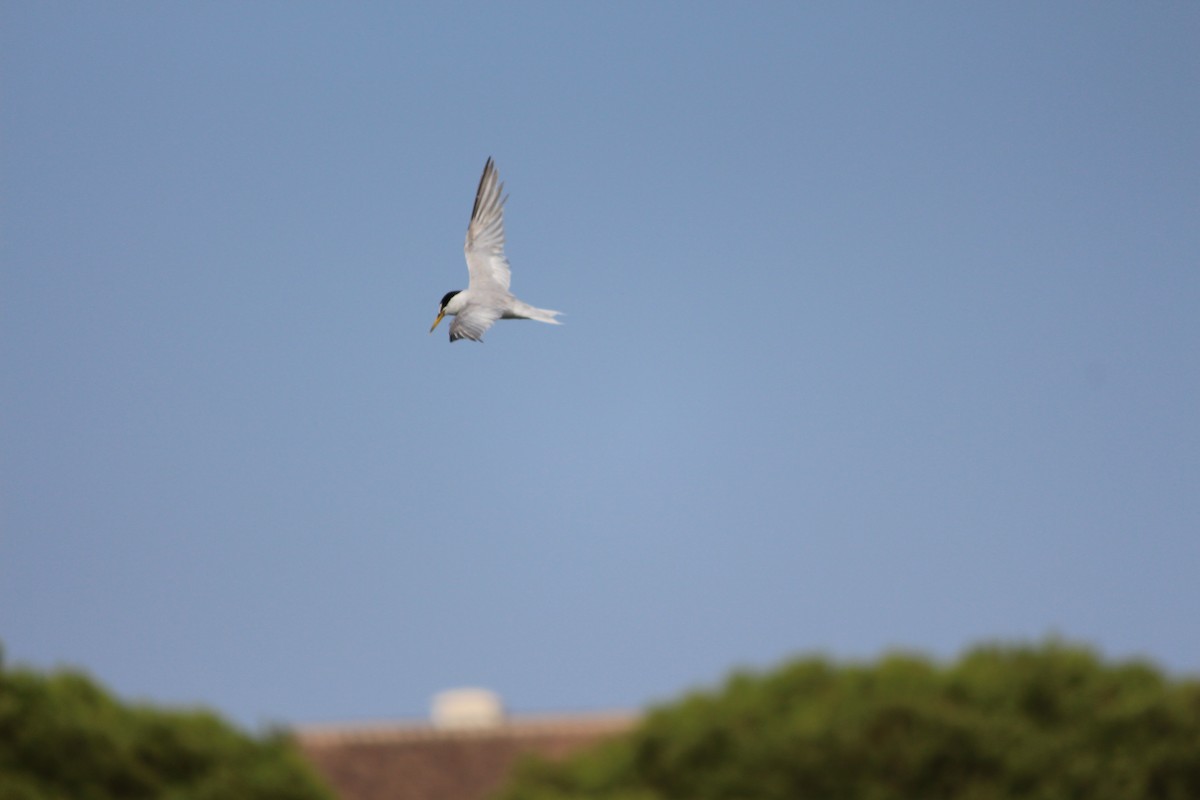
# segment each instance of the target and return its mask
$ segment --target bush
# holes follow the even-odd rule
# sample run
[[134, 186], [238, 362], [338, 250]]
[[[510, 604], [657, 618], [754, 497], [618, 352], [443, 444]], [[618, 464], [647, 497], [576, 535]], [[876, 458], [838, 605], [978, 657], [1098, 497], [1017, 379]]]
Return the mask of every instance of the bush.
[[207, 711], [166, 711], [146, 706], [121, 704], [86, 676], [67, 670], [44, 675], [27, 670], [8, 670], [0, 657], [0, 797], [4, 800], [137, 800], [141, 798], [170, 798], [174, 800], [216, 800], [221, 797], [251, 800], [329, 800], [333, 796], [319, 784], [313, 772], [284, 735], [272, 733], [257, 739], [241, 733]]
[[637, 800], [744, 798], [789, 800], [836, 798], [840, 800], [1008, 800], [1057, 800], [1071, 797], [1107, 800], [1200, 798], [1200, 682], [1169, 680], [1146, 663], [1104, 664], [1089, 650], [1052, 642], [1036, 647], [984, 647], [968, 653], [952, 666], [940, 667], [920, 657], [893, 654], [872, 665], [838, 665], [818, 657], [794, 662], [768, 674], [735, 674], [718, 693], [697, 693], [651, 712], [634, 732], [561, 763], [527, 760], [501, 797], [505, 800], [562, 800], [579, 797]]

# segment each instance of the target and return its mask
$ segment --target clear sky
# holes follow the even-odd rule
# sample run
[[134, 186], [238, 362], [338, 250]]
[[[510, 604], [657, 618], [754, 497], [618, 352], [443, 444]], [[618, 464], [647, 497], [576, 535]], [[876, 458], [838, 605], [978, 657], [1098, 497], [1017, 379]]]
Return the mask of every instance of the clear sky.
[[[465, 684], [493, 688], [518, 712], [636, 708], [799, 653], [868, 659], [897, 647], [948, 659], [977, 642], [1063, 636], [1117, 658], [1146, 656], [1172, 672], [1200, 673], [1200, 5], [1194, 3], [652, 4], [7, 3], [0, 6], [0, 255], [0, 636], [11, 662], [80, 666], [124, 696], [172, 704], [205, 703], [248, 725], [424, 716], [433, 692]], [[478, 344], [427, 334], [443, 293], [466, 286], [461, 246], [479, 173], [490, 154], [508, 188], [507, 249], [519, 298], [566, 313], [563, 327], [502, 320]]]

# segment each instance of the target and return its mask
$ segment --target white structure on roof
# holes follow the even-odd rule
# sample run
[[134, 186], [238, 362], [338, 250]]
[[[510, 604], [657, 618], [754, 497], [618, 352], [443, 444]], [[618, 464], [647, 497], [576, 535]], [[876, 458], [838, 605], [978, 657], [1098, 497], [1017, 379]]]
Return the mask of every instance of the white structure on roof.
[[496, 693], [486, 689], [476, 688], [459, 688], [438, 693], [434, 696], [432, 704], [432, 721], [435, 728], [442, 729], [480, 729], [500, 726], [506, 718], [500, 696]]

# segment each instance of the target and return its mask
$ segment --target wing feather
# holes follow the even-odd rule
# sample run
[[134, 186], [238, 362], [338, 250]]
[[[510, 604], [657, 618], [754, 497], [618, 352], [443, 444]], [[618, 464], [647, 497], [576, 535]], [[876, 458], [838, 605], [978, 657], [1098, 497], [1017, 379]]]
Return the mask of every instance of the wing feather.
[[499, 182], [494, 162], [489, 156], [482, 173], [466, 237], [464, 250], [469, 272], [469, 289], [499, 289], [507, 294], [511, 281], [511, 271], [504, 252], [503, 206], [507, 198], [502, 195], [504, 185]]
[[449, 337], [451, 342], [464, 338], [474, 341], [481, 342], [483, 333], [487, 331], [502, 314], [502, 310], [496, 307], [482, 306], [475, 304], [470, 304], [457, 314], [450, 326]]

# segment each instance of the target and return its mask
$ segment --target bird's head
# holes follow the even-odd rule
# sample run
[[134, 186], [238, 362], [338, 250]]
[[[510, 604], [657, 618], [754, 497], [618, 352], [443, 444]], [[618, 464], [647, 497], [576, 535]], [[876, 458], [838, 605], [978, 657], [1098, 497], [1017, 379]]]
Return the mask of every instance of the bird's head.
[[435, 320], [430, 329], [431, 334], [443, 318], [448, 313], [455, 314], [456, 310], [448, 310], [451, 301], [456, 295], [460, 294], [460, 290], [454, 290], [446, 293], [440, 301], [439, 311]]

